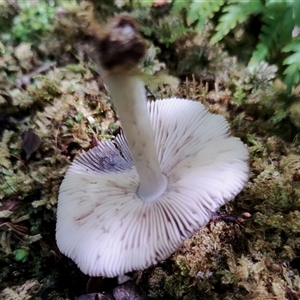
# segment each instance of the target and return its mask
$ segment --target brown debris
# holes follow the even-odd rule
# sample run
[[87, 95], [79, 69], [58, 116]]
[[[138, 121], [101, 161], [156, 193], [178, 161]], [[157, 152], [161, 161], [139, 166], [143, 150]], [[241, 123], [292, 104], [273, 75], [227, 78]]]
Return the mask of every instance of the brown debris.
[[[100, 26], [91, 16], [87, 16], [89, 23], [86, 34], [90, 36], [93, 47], [92, 56], [96, 61], [99, 60], [98, 55], [100, 55], [102, 64], [104, 68], [110, 71], [114, 70], [117, 67], [121, 67], [134, 66], [139, 63], [146, 53], [146, 46], [145, 42], [137, 31], [136, 21], [132, 18], [125, 15], [121, 15], [110, 20], [105, 28]], [[128, 29], [128, 35], [123, 33]]]
[[21, 137], [23, 142], [22, 143], [22, 149], [25, 151], [26, 155], [26, 160], [28, 160], [35, 151], [40, 147], [41, 141], [39, 137], [33, 130], [34, 129], [29, 129], [22, 133]]

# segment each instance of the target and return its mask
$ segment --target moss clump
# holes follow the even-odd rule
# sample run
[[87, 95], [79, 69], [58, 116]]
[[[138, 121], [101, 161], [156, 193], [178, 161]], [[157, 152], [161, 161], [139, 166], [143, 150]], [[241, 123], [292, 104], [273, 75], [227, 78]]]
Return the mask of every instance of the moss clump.
[[2, 300], [6, 300], [17, 299], [27, 300], [32, 299], [32, 295], [37, 291], [40, 286], [39, 282], [36, 280], [27, 280], [25, 283], [19, 286], [15, 286], [7, 287], [1, 292], [0, 291], [0, 296]]
[[[114, 131], [118, 129], [118, 124], [105, 90], [98, 81], [98, 76], [92, 71], [87, 63], [80, 61], [76, 70], [68, 63], [59, 67], [48, 63], [41, 66], [36, 49], [22, 42], [14, 55], [10, 45], [4, 45], [5, 55], [0, 58], [4, 81], [0, 83], [2, 99], [0, 103], [0, 124], [0, 227], [0, 290], [5, 287], [24, 282], [30, 278], [46, 278], [49, 274], [53, 278], [60, 267], [64, 263], [56, 247], [54, 234], [55, 230], [57, 195], [60, 184], [70, 162], [80, 149], [88, 149], [97, 143], [100, 139], [113, 137]], [[33, 132], [40, 142], [29, 155], [24, 151], [30, 149], [30, 145], [24, 145], [24, 136], [26, 132]]]
[[[213, 223], [198, 232], [184, 243], [182, 247], [168, 260], [151, 269], [139, 273], [137, 280], [139, 285], [153, 296], [168, 297], [175, 299], [265, 299], [271, 298], [284, 299], [291, 296], [300, 297], [300, 283], [299, 270], [291, 268], [293, 260], [299, 256], [300, 250], [299, 219], [300, 189], [299, 173], [300, 149], [298, 144], [288, 142], [274, 134], [274, 130], [268, 131], [268, 120], [259, 119], [258, 123], [253, 121], [255, 114], [250, 117], [246, 116], [243, 106], [234, 106], [226, 101], [222, 101], [222, 93], [218, 94], [218, 101], [204, 101], [210, 110], [220, 112], [226, 115], [231, 122], [234, 134], [242, 138], [249, 150], [250, 156], [250, 175], [249, 182], [242, 192], [235, 200], [226, 205], [226, 210], [237, 215], [247, 211], [253, 216], [244, 222], [237, 224]], [[186, 83], [199, 87], [188, 92], [201, 94], [206, 87], [195, 79]], [[178, 92], [186, 93], [186, 84]], [[238, 108], [237, 113], [231, 112]]]

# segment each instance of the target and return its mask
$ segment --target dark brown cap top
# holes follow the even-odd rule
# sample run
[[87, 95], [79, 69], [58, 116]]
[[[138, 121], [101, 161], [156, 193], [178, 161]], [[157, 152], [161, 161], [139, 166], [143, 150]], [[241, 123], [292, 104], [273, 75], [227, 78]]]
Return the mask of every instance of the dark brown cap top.
[[135, 20], [128, 16], [123, 15], [112, 19], [109, 21], [104, 33], [94, 37], [94, 51], [99, 53], [99, 60], [103, 68], [110, 71], [116, 68], [135, 66], [139, 63], [146, 53], [146, 46], [144, 41], [138, 32]]

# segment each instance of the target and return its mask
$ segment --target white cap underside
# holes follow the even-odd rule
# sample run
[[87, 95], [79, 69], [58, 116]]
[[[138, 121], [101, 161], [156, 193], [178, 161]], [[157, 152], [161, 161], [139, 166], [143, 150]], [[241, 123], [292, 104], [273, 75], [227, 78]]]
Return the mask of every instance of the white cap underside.
[[185, 239], [209, 221], [212, 212], [214, 212], [228, 200], [234, 197], [241, 190], [248, 178], [248, 153], [241, 140], [229, 136], [229, 125], [223, 116], [210, 114], [199, 102], [180, 99], [166, 99], [148, 103], [149, 110], [154, 132], [158, 156], [162, 171], [167, 176], [169, 183], [166, 193], [154, 202], [148, 203], [141, 201], [137, 196], [138, 176], [134, 167], [116, 173], [110, 172], [100, 172], [90, 169], [85, 165], [74, 162], [69, 169], [61, 186], [59, 197], [56, 234], [58, 247], [63, 253], [75, 261], [83, 272], [92, 276], [101, 276], [113, 277], [134, 270], [143, 269], [171, 255]]

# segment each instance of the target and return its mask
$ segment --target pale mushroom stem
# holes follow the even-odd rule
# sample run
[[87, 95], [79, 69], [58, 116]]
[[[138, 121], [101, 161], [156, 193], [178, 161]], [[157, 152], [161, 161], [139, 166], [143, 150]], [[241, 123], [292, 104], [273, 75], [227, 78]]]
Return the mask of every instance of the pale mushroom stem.
[[129, 74], [120, 73], [116, 74], [111, 73], [103, 79], [108, 88], [110, 94], [119, 116], [135, 167], [139, 176], [140, 182], [137, 192], [139, 198], [147, 202], [153, 201], [162, 195], [167, 190], [167, 178], [162, 174], [157, 156], [152, 127], [149, 116], [147, 105], [146, 93], [143, 82], [137, 77]]

